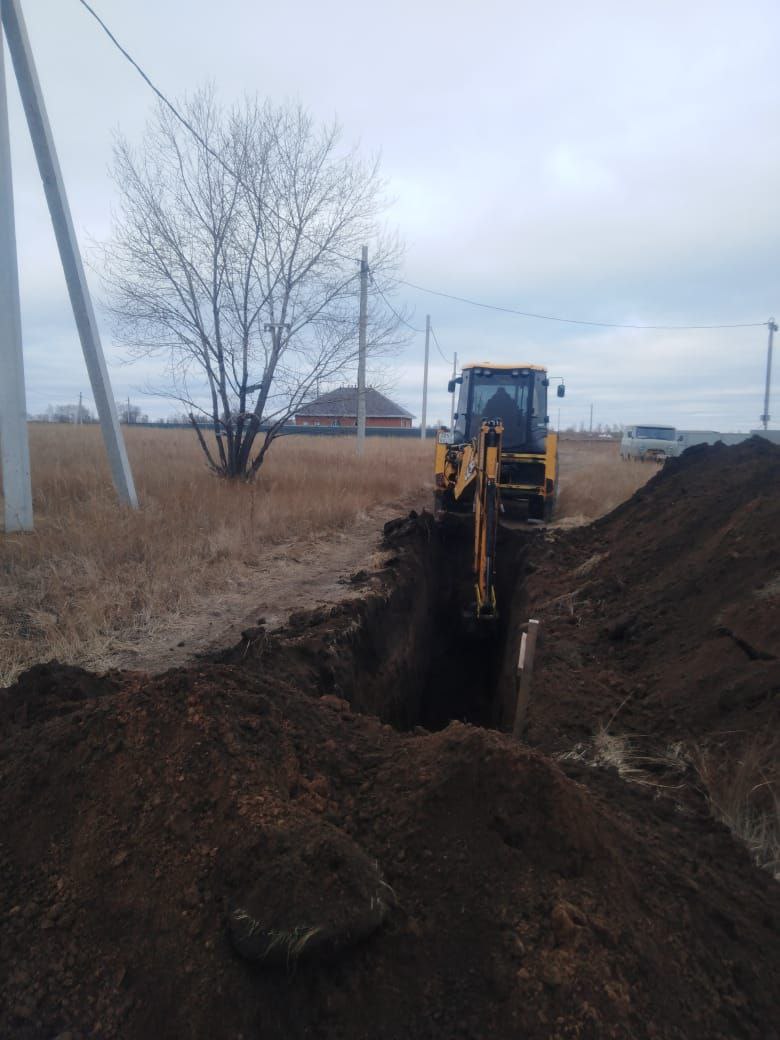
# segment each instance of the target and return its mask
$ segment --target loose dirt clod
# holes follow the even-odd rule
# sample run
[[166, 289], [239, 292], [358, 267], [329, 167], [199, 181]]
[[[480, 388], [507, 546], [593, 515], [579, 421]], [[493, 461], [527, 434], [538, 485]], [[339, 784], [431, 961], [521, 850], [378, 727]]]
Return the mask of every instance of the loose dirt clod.
[[[731, 747], [725, 729], [772, 725], [771, 660], [753, 660], [714, 628], [725, 624], [752, 645], [776, 654], [776, 600], [754, 594], [780, 539], [777, 454], [748, 444], [668, 465], [633, 501], [590, 529], [526, 535], [505, 541], [501, 582], [506, 627], [499, 640], [470, 645], [456, 626], [455, 586], [439, 579], [458, 542], [453, 532], [436, 533], [426, 516], [398, 525], [393, 537], [394, 565], [355, 602], [296, 619], [279, 634], [250, 635], [231, 651], [158, 677], [117, 672], [104, 679], [51, 665], [0, 693], [0, 1036], [38, 1038], [254, 1037], [389, 1040], [435, 1038], [664, 1038], [710, 1040], [777, 1037], [780, 984], [780, 889], [711, 813], [700, 792], [681, 799], [581, 758], [549, 758], [593, 737], [599, 722], [666, 741], [707, 736], [709, 750]], [[587, 576], [589, 591], [548, 619], [530, 717], [533, 748], [459, 718], [502, 721], [495, 700], [515, 621], [536, 598], [561, 596], [571, 572], [598, 552], [606, 554]], [[607, 623], [631, 612], [638, 618], [617, 642], [608, 637]], [[479, 685], [480, 653], [495, 664], [490, 685]], [[735, 706], [719, 707], [726, 681]], [[642, 779], [657, 768], [646, 754]]]
[[[373, 933], [386, 919], [393, 890], [383, 881], [378, 866], [343, 831], [323, 821], [306, 818], [296, 827], [276, 827], [261, 834], [253, 845], [237, 850], [233, 869], [242, 880], [234, 882], [242, 889], [233, 901], [229, 917], [229, 930], [234, 946], [244, 957], [270, 965], [289, 967], [304, 958], [331, 958]], [[328, 784], [324, 777], [319, 790], [327, 791]]]

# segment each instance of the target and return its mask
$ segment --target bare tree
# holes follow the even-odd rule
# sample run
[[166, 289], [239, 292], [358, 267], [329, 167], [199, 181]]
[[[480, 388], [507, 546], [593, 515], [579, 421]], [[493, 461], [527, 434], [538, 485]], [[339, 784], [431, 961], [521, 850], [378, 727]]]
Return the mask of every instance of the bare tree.
[[116, 404], [120, 422], [126, 424], [135, 424], [148, 422], [148, 416], [142, 412], [140, 407], [124, 401], [117, 401]]
[[48, 405], [46, 412], [36, 417], [40, 420], [59, 423], [91, 423], [96, 420], [89, 408], [83, 404], [74, 404]]
[[[227, 112], [219, 107], [212, 92], [205, 89], [185, 105], [185, 116], [198, 135], [191, 134], [165, 107], [158, 108], [138, 151], [119, 138], [115, 150], [114, 175], [122, 199], [111, 242], [104, 249], [103, 268], [120, 337], [134, 356], [164, 356], [171, 379], [163, 394], [184, 403], [211, 469], [224, 476], [251, 479], [261, 466], [270, 446], [296, 411], [320, 389], [341, 380], [356, 364], [360, 245], [371, 242], [371, 278], [387, 293], [399, 256], [398, 243], [381, 236], [378, 220], [385, 200], [378, 162], [365, 163], [354, 150], [340, 151], [338, 126], [317, 127], [305, 110], [249, 101]], [[372, 297], [369, 350], [376, 355], [403, 341], [399, 319], [376, 293]], [[215, 440], [203, 429], [202, 418], [216, 431]]]

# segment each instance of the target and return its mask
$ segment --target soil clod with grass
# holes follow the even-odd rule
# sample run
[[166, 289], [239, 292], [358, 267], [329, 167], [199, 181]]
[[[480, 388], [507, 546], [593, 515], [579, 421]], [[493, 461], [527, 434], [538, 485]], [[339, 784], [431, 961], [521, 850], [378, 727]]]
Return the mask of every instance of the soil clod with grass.
[[[114, 672], [105, 679], [55, 667], [26, 673], [0, 696], [0, 964], [0, 1035], [30, 1040], [70, 1033], [72, 1037], [412, 1038], [662, 1038], [716, 1040], [777, 1037], [780, 1017], [780, 889], [743, 843], [714, 818], [702, 766], [732, 768], [741, 747], [727, 728], [766, 738], [776, 721], [777, 596], [774, 581], [780, 546], [780, 452], [753, 443], [681, 457], [615, 513], [587, 529], [504, 533], [499, 578], [502, 622], [480, 638], [464, 627], [460, 569], [469, 552], [456, 529], [437, 529], [426, 514], [388, 529], [393, 560], [352, 602], [294, 617], [281, 632], [253, 629], [232, 650], [159, 676]], [[544, 619], [526, 745], [500, 731], [511, 724], [511, 685], [520, 625], [530, 615]], [[716, 629], [724, 627], [771, 657], [754, 657]]]

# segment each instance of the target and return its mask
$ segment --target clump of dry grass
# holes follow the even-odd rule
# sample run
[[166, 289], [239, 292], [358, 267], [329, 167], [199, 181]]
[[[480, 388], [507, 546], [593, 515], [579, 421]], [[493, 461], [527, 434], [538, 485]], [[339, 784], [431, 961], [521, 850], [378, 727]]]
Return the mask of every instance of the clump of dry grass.
[[609, 724], [600, 724], [591, 739], [555, 756], [560, 760], [581, 762], [595, 768], [613, 768], [627, 782], [655, 788], [659, 793], [680, 790], [690, 783], [701, 790], [707, 799], [713, 817], [726, 825], [747, 848], [756, 864], [780, 880], [780, 741], [775, 737], [756, 736], [746, 741], [737, 753], [716, 747], [686, 746], [680, 741], [664, 747], [648, 745], [646, 741], [635, 736], [610, 732]]
[[560, 487], [556, 515], [561, 521], [577, 519], [583, 522], [594, 519], [610, 511], [628, 498], [658, 471], [654, 463], [626, 462], [620, 459], [619, 444], [613, 441], [573, 441], [561, 440], [559, 448]]
[[747, 742], [737, 755], [725, 761], [722, 756], [712, 749], [694, 748], [690, 757], [710, 804], [713, 815], [727, 826], [747, 847], [756, 863], [773, 874], [780, 881], [780, 741], [776, 738], [758, 736]]
[[372, 506], [409, 494], [431, 480], [433, 445], [410, 439], [367, 439], [365, 455], [358, 460], [352, 438], [285, 437], [272, 448], [255, 485], [235, 484], [217, 478], [207, 470], [193, 434], [186, 430], [128, 429], [127, 444], [142, 507], [137, 513], [116, 504], [98, 427], [32, 426], [31, 437], [35, 532], [0, 536], [0, 686], [7, 685], [25, 666], [54, 657], [62, 661], [95, 665], [111, 642], [115, 647], [165, 624], [165, 617], [217, 592], [235, 574], [260, 569], [265, 547], [346, 527]]
[[[672, 745], [666, 748], [642, 746], [645, 742], [634, 736], [610, 732], [609, 724], [600, 724], [589, 741], [583, 742], [557, 756], [561, 760], [579, 761], [595, 768], [614, 768], [621, 778], [629, 782], [651, 787], [661, 791], [678, 790], [682, 785], [678, 783], [670, 783], [668, 778], [684, 772], [688, 763], [681, 754], [680, 745]], [[659, 781], [659, 774], [666, 778]]]

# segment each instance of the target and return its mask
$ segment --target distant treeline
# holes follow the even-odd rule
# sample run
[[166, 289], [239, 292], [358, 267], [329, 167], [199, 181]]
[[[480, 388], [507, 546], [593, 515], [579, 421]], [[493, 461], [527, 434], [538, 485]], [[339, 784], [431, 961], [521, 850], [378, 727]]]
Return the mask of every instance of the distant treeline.
[[[355, 436], [356, 431], [354, 427], [331, 427], [297, 426], [290, 423], [282, 428], [280, 435], [294, 435], [324, 437], [344, 437]], [[620, 439], [623, 431], [616, 429], [590, 432], [569, 428], [559, 431], [560, 439], [585, 441], [592, 440]], [[189, 421], [175, 420], [150, 421], [146, 418], [132, 419], [129, 424], [120, 414], [121, 425], [154, 429], [192, 429], [192, 425]], [[366, 435], [370, 437], [383, 437], [420, 438], [420, 428], [366, 427]], [[28, 418], [28, 422], [45, 424], [56, 423], [72, 425], [77, 424], [76, 417], [54, 416], [43, 415]], [[81, 425], [97, 424], [98, 420], [91, 416], [81, 418]], [[214, 424], [210, 422], [199, 422], [198, 427], [203, 430], [214, 430]], [[426, 435], [432, 439], [439, 428], [428, 426]], [[266, 426], [260, 426], [261, 431], [266, 430]]]
[[[355, 436], [355, 427], [326, 427], [298, 426], [290, 424], [281, 428], [280, 436], [292, 435], [344, 437]], [[385, 437], [420, 438], [420, 428], [366, 427], [366, 437]], [[192, 429], [192, 424], [188, 422], [160, 421], [132, 421], [128, 424], [122, 421], [122, 426], [129, 425], [133, 427], [153, 429]], [[49, 424], [58, 422], [70, 425], [74, 424], [74, 419], [52, 419], [40, 417], [28, 418], [29, 423]], [[203, 430], [214, 430], [214, 424], [210, 422], [199, 422], [198, 427]], [[433, 439], [437, 431], [435, 427], [428, 427], [427, 437]], [[82, 420], [82, 425], [95, 424], [97, 419]], [[260, 431], [267, 430], [266, 426], [261, 426]]]

